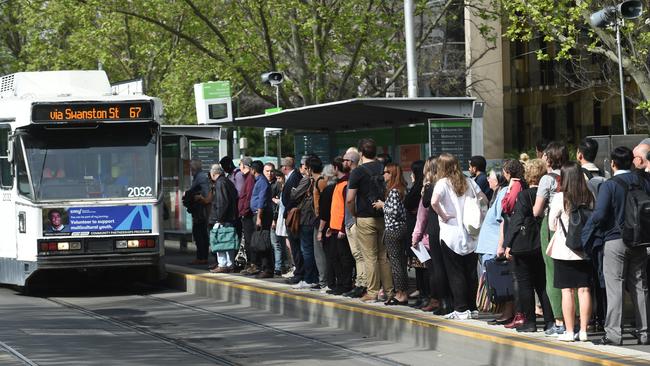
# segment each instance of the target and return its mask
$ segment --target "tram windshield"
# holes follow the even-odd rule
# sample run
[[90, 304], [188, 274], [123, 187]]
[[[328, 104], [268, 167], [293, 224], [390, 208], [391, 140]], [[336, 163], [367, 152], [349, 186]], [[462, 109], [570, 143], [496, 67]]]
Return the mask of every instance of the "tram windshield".
[[[27, 165], [24, 169], [29, 169], [34, 200], [120, 199], [124, 198], [145, 199], [157, 196], [157, 163], [156, 159], [157, 143], [157, 126], [150, 124], [125, 125], [109, 124], [91, 128], [69, 129], [50, 129], [37, 127], [29, 130], [21, 136], [21, 142], [24, 147]], [[19, 182], [19, 190], [26, 195], [32, 195], [29, 189], [20, 185], [21, 168], [19, 164], [18, 168]]]

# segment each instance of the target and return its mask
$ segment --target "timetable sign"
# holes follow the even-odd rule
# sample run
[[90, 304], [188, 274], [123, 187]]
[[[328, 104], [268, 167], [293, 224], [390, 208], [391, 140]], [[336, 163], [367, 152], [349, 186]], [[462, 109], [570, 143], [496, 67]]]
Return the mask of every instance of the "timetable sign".
[[144, 121], [153, 119], [153, 109], [151, 101], [120, 101], [118, 102], [80, 102], [58, 103], [35, 103], [32, 107], [32, 122], [37, 123], [80, 122], [111, 121]]

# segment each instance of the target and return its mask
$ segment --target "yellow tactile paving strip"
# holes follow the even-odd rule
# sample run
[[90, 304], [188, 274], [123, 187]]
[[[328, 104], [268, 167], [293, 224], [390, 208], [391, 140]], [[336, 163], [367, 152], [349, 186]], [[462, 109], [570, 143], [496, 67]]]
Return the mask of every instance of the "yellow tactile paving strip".
[[500, 328], [488, 326], [485, 322], [478, 320], [456, 321], [428, 315], [418, 311], [363, 303], [357, 300], [323, 295], [318, 292], [294, 290], [287, 285], [279, 283], [254, 279], [236, 275], [206, 273], [199, 270], [167, 264], [168, 275], [176, 278], [235, 288], [246, 291], [311, 303], [343, 310], [394, 320], [404, 321], [416, 326], [433, 327], [440, 331], [512, 347], [524, 349], [600, 365], [613, 366], [650, 365], [650, 353], [626, 348], [610, 346], [596, 346], [590, 343], [562, 343], [542, 337], [539, 333], [531, 335], [523, 335]]

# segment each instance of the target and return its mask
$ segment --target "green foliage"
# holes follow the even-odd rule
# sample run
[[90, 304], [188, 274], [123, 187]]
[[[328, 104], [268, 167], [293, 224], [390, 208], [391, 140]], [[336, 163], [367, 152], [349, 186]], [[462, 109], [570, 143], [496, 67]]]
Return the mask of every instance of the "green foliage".
[[[539, 61], [578, 59], [586, 52], [601, 55], [613, 62], [619, 62], [616, 53], [615, 28], [611, 27], [604, 29], [593, 28], [589, 22], [590, 15], [606, 6], [615, 5], [616, 2], [597, 0], [492, 0], [492, 7], [502, 9], [506, 24], [504, 36], [513, 41], [527, 42], [541, 36], [545, 42], [554, 46], [535, 51]], [[650, 98], [650, 70], [647, 66], [650, 62], [649, 56], [650, 44], [650, 26], [647, 20], [648, 11], [646, 10], [638, 21], [626, 21], [621, 29], [623, 54], [622, 61], [624, 68], [634, 80], [638, 89], [638, 96], [628, 99], [645, 109]], [[650, 5], [647, 0], [643, 2], [645, 10]]]

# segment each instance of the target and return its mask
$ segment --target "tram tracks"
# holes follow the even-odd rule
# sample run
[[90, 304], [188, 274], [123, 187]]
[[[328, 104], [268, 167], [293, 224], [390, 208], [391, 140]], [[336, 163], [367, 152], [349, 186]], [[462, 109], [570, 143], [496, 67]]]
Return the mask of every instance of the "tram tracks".
[[170, 337], [157, 332], [152, 331], [143, 326], [127, 321], [120, 320], [114, 317], [106, 316], [84, 307], [70, 303], [60, 299], [50, 298], [46, 299], [65, 308], [82, 313], [90, 317], [124, 329], [130, 330], [155, 339], [171, 346], [181, 351], [203, 359], [207, 361], [212, 362], [217, 365], [235, 366], [240, 365], [224, 357], [208, 352], [203, 349], [191, 345], [181, 340]]
[[21, 362], [25, 365], [32, 366], [38, 366], [38, 363], [35, 362], [31, 360], [7, 344], [1, 341], [0, 342], [0, 349], [1, 349], [5, 351], [10, 355], [20, 362]]
[[[169, 299], [148, 294], [133, 295], [137, 297], [187, 311], [234, 322], [271, 332], [336, 350], [372, 364], [376, 364], [400, 366], [405, 364], [399, 362], [330, 342], [310, 336], [272, 326], [236, 316], [198, 306], [192, 305]], [[239, 365], [227, 358], [217, 355], [194, 346], [182, 340], [151, 330], [147, 327], [128, 320], [124, 320], [111, 316], [105, 315], [91, 309], [57, 298], [48, 297], [47, 300], [65, 308], [76, 311], [93, 318], [121, 328], [133, 331], [150, 337], [174, 347], [179, 350], [219, 365]]]
[[391, 365], [400, 366], [405, 364], [377, 356], [364, 352], [352, 349], [341, 345], [329, 342], [313, 337], [271, 326], [232, 315], [178, 302], [173, 300], [157, 297], [145, 294], [139, 296], [155, 301], [172, 305], [196, 312], [229, 320], [268, 330], [283, 335], [297, 338], [324, 346], [329, 347], [366, 359], [386, 365]]

